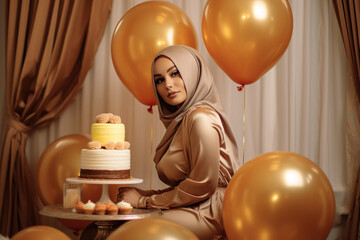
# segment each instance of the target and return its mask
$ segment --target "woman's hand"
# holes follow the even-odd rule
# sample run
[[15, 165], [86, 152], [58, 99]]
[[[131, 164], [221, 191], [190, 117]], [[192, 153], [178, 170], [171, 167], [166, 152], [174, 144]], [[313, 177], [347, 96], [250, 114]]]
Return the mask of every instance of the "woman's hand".
[[134, 188], [128, 187], [124, 187], [118, 189], [117, 201], [124, 201], [129, 203], [134, 207], [136, 207], [139, 200], [142, 195]]

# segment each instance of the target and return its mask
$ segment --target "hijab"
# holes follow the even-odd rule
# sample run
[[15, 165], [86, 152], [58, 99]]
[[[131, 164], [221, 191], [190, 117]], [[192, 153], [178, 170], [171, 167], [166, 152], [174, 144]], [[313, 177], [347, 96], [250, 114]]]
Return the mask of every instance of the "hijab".
[[[225, 139], [230, 143], [226, 147], [232, 160], [233, 168], [235, 172], [239, 167], [238, 158], [238, 153], [236, 141], [224, 111], [210, 71], [201, 55], [197, 50], [187, 46], [179, 45], [174, 45], [161, 50], [156, 56], [152, 64], [152, 81], [154, 93], [158, 108], [160, 118], [166, 129], [166, 131], [156, 150], [154, 161], [157, 164], [168, 149], [174, 136], [184, 117], [190, 109], [202, 106], [212, 107], [219, 115], [223, 125]], [[183, 80], [187, 94], [186, 98], [182, 105], [175, 111], [171, 111], [172, 108], [162, 100], [157, 91], [154, 79], [154, 63], [159, 56], [164, 56], [168, 58], [173, 62], [180, 74]]]

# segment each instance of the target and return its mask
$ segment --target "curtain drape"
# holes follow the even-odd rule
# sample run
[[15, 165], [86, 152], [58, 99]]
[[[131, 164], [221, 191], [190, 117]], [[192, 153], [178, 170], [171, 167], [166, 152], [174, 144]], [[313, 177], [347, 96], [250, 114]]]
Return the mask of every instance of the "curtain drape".
[[[344, 196], [347, 189], [346, 183], [347, 175], [345, 140], [345, 116], [346, 98], [353, 98], [345, 92], [346, 86], [343, 82], [348, 76], [348, 64], [332, 1], [296, 0], [289, 0], [294, 18], [293, 34], [288, 49], [277, 64], [257, 82], [246, 86], [245, 91], [238, 92], [237, 87], [216, 64], [208, 53], [202, 39], [201, 23], [204, 6], [208, 0], [165, 0], [179, 6], [191, 19], [198, 37], [199, 49], [210, 66], [225, 109], [239, 145], [240, 155], [246, 162], [263, 153], [280, 150], [296, 152], [312, 160], [322, 168], [332, 184], [335, 194], [338, 214], [347, 212]], [[111, 58], [111, 41], [114, 30], [121, 17], [132, 7], [146, 0], [122, 0], [113, 2], [111, 14], [93, 64], [85, 79], [83, 87], [75, 98], [73, 103], [68, 106], [58, 119], [53, 120], [48, 126], [32, 131], [27, 140], [26, 154], [30, 170], [34, 175], [39, 158], [48, 145], [59, 137], [73, 133], [90, 134], [91, 125], [98, 114], [105, 112], [111, 112], [120, 115], [126, 127], [126, 138], [131, 144], [131, 176], [145, 180], [136, 187], [148, 189], [153, 188], [158, 189], [164, 187], [158, 178], [152, 160], [152, 155], [164, 132], [164, 128], [155, 109], [153, 114], [149, 114], [146, 106], [137, 101], [121, 82], [114, 69]], [[55, 219], [44, 217], [42, 223], [58, 227], [65, 232], [69, 231]], [[334, 232], [331, 239], [341, 236], [340, 230]], [[243, 118], [246, 114], [245, 128], [243, 133]], [[5, 101], [0, 97], [0, 105]], [[0, 128], [4, 120], [0, 118]], [[243, 138], [245, 134], [245, 143], [243, 148]]]
[[1, 158], [0, 187], [0, 218], [1, 234], [5, 236], [11, 236], [22, 229], [39, 223], [39, 219], [35, 187], [25, 152], [28, 135], [34, 130], [47, 125], [59, 116], [62, 111], [71, 103], [82, 86], [85, 76], [91, 67], [105, 28], [107, 20], [111, 10], [112, 0], [100, 1], [43, 0], [33, 1], [26, 0], [18, 1], [7, 0], [5, 4], [6, 62], [6, 97], [7, 125]]
[[360, 2], [357, 0], [333, 0], [333, 4], [341, 32], [350, 69], [350, 76], [348, 80], [347, 89], [348, 95], [346, 103], [346, 107], [347, 111], [346, 116], [346, 127], [347, 161], [348, 163], [357, 166], [356, 170], [348, 173], [350, 183], [349, 184], [354, 190], [349, 215], [346, 223], [344, 239], [354, 240], [360, 238], [360, 187], [359, 183], [360, 177], [360, 170], [359, 166], [360, 154], [360, 89], [360, 8]]

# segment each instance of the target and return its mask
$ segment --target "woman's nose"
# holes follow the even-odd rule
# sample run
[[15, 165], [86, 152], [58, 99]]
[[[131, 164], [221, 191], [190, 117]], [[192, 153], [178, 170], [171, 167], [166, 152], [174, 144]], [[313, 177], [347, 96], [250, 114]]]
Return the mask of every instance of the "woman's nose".
[[166, 78], [165, 81], [165, 85], [167, 89], [168, 89], [172, 88], [173, 84], [172, 80], [168, 78]]

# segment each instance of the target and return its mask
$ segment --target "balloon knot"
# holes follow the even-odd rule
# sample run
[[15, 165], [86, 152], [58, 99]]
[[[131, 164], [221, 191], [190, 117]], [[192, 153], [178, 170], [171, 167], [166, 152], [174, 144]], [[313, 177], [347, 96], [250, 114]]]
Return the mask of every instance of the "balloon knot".
[[246, 85], [240, 85], [242, 86], [238, 86], [237, 89], [239, 92], [243, 90], [245, 86]]
[[146, 110], [151, 114], [153, 113], [152, 106], [151, 106]]

